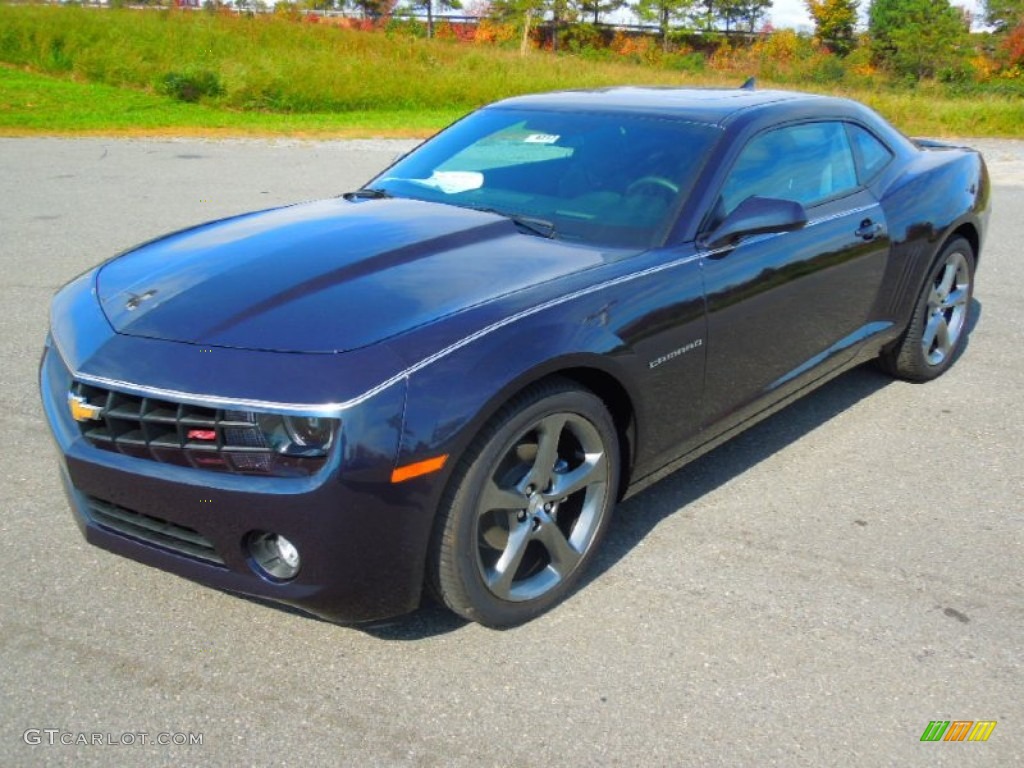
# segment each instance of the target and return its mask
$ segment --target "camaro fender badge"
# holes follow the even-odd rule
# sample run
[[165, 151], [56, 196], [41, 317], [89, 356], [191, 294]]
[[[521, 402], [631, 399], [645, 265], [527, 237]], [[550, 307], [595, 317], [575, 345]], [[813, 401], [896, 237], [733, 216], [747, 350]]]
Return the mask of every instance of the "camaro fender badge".
[[70, 393], [68, 395], [68, 404], [73, 419], [78, 422], [84, 422], [92, 420], [99, 420], [102, 409], [100, 406], [90, 404], [84, 397]]
[[697, 339], [684, 346], [667, 353], [649, 362], [649, 369], [653, 369], [671, 360], [681, 356], [702, 346], [704, 339]]

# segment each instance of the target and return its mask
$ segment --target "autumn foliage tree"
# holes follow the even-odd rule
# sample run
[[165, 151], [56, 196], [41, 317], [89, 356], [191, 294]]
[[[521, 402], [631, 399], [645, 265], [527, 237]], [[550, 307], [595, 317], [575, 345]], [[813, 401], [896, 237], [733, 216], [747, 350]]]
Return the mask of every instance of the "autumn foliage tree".
[[456, 10], [462, 10], [462, 5], [460, 0], [411, 0], [410, 4], [412, 8], [425, 10], [427, 14], [427, 37], [434, 37], [434, 23], [435, 11]]
[[1024, 0], [984, 0], [985, 21], [994, 28], [996, 35], [1000, 38], [998, 48], [1003, 66], [1008, 70], [1024, 70]]
[[815, 35], [819, 42], [837, 54], [845, 56], [856, 46], [855, 29], [859, 4], [859, 0], [805, 0], [806, 7], [815, 24]]
[[1001, 42], [1001, 50], [1005, 62], [1005, 66], [1009, 69], [1016, 69], [1024, 71], [1024, 21], [1023, 21], [1007, 33]]
[[486, 4], [486, 12], [488, 17], [502, 23], [513, 23], [520, 27], [520, 53], [525, 56], [529, 49], [531, 32], [535, 26], [550, 9], [557, 23], [559, 9], [564, 10], [567, 0], [492, 0]]

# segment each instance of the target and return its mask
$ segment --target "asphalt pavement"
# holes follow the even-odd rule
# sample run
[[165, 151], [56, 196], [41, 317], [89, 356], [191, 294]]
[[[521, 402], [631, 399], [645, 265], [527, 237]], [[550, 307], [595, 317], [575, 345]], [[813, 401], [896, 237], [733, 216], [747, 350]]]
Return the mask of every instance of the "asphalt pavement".
[[[925, 386], [894, 382], [870, 368], [857, 369], [620, 506], [593, 576], [564, 605], [526, 626], [501, 632], [458, 621], [436, 606], [374, 628], [340, 627], [206, 588], [87, 546], [75, 527], [58, 483], [55, 454], [38, 405], [36, 374], [51, 293], [68, 279], [132, 244], [198, 221], [354, 189], [411, 144], [407, 142], [138, 141], [106, 139], [0, 139], [0, 385], [6, 426], [0, 446], [0, 560], [5, 570], [0, 600], [0, 765], [525, 766], [1024, 766], [1024, 465], [1024, 312], [1017, 308], [1024, 283], [1024, 142], [980, 142], [993, 163], [994, 213], [977, 280], [976, 319], [965, 354], [947, 375]], [[920, 742], [932, 720], [990, 720], [999, 723], [985, 743]]]

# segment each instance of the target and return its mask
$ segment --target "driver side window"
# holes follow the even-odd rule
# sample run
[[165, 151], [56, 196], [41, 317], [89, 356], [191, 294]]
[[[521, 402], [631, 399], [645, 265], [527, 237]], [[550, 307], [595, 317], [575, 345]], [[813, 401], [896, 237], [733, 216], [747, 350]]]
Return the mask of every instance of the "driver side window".
[[718, 214], [724, 218], [748, 197], [756, 196], [791, 200], [810, 207], [829, 199], [856, 191], [858, 184], [853, 156], [846, 131], [840, 122], [818, 122], [794, 125], [767, 131], [753, 138], [742, 151], [723, 187]]

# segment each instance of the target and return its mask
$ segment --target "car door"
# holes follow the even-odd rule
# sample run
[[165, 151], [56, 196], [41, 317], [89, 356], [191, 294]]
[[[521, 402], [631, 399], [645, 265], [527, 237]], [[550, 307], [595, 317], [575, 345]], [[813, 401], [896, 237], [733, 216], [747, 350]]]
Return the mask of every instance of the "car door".
[[701, 256], [707, 301], [708, 339], [705, 397], [705, 424], [736, 423], [849, 359], [856, 343], [867, 333], [869, 315], [882, 279], [890, 246], [883, 211], [869, 190], [859, 183], [854, 157], [844, 124], [838, 120], [794, 124], [762, 132], [751, 139], [738, 156], [723, 184], [709, 228], [751, 195], [792, 200], [805, 206], [809, 222], [797, 231], [745, 238], [733, 247], [705, 251]]

